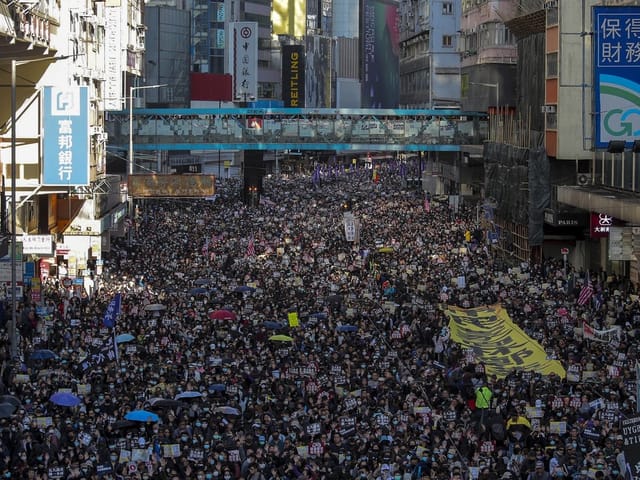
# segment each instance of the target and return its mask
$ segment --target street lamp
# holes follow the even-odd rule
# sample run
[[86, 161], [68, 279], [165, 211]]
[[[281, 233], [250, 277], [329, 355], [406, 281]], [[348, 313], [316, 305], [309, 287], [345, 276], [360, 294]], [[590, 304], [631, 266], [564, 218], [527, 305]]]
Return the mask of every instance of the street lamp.
[[[135, 86], [129, 86], [129, 133], [128, 158], [129, 163], [128, 166], [128, 176], [129, 174], [128, 183], [129, 183], [134, 172], [134, 161], [133, 126], [133, 106], [134, 92], [138, 90], [155, 89], [166, 86], [168, 84], [155, 84], [157, 85]], [[133, 203], [133, 197], [129, 192], [129, 207], [128, 205], [130, 219], [133, 223], [134, 218]], [[129, 227], [128, 242], [130, 246], [131, 243], [131, 232], [132, 226]]]
[[11, 153], [11, 248], [10, 252], [11, 258], [11, 306], [12, 318], [9, 330], [10, 342], [10, 354], [12, 359], [16, 358], [18, 353], [17, 320], [17, 300], [16, 296], [17, 284], [17, 216], [16, 193], [17, 183], [16, 179], [17, 173], [16, 147], [17, 139], [16, 134], [17, 112], [17, 94], [16, 87], [17, 67], [25, 64], [47, 61], [54, 62], [70, 58], [74, 55], [65, 55], [57, 57], [47, 57], [24, 60], [11, 59]]

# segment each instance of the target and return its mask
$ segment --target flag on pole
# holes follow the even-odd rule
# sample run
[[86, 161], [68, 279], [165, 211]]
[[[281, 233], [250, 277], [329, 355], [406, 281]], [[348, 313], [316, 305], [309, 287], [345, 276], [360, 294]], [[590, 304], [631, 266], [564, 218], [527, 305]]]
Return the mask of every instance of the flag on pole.
[[581, 290], [577, 301], [578, 305], [583, 305], [587, 304], [590, 300], [594, 292], [593, 284], [592, 284], [589, 273], [587, 273], [586, 283]]
[[255, 246], [254, 239], [255, 238], [251, 237], [248, 244], [246, 254], [247, 257], [251, 257], [255, 256]]
[[108, 306], [103, 319], [103, 325], [108, 328], [114, 328], [117, 316], [120, 314], [121, 304], [121, 294], [117, 293], [111, 301]]

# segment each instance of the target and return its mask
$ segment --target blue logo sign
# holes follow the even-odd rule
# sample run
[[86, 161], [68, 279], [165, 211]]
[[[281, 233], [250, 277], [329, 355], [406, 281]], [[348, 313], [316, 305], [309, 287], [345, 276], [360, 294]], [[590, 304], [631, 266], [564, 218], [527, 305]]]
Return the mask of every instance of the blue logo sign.
[[88, 86], [68, 86], [66, 87], [44, 87], [43, 95], [44, 99], [44, 149], [42, 185], [72, 186], [89, 185], [89, 117]]
[[605, 148], [611, 140], [620, 140], [631, 144], [640, 134], [640, 7], [612, 7], [596, 6], [593, 10], [594, 52], [594, 82], [595, 108], [594, 122], [595, 126], [595, 147]]

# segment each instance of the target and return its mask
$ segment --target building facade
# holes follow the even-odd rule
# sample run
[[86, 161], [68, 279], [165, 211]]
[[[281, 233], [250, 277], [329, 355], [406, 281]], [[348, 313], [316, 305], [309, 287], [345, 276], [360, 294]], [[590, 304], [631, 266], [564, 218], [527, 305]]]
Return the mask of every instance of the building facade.
[[404, 108], [460, 107], [460, 87], [461, 59], [459, 51], [459, 40], [462, 11], [462, 4], [460, 0], [442, 1], [403, 1], [400, 12], [400, 104]]
[[[18, 259], [17, 280], [19, 285], [59, 273], [76, 278], [79, 287], [101, 269], [102, 252], [109, 249], [112, 235], [122, 235], [127, 212], [121, 191], [121, 177], [106, 174], [106, 147], [108, 140], [104, 127], [106, 110], [123, 108], [127, 98], [127, 86], [136, 84], [143, 72], [144, 36], [142, 2], [132, 2], [114, 7], [101, 2], [82, 1], [31, 3], [1, 2], [0, 12], [6, 17], [0, 37], [2, 71], [7, 72], [0, 87], [4, 99], [15, 98], [15, 102], [4, 102], [0, 110], [2, 129], [0, 152], [7, 204], [2, 210], [3, 230], [15, 235], [17, 252], [23, 252], [23, 245], [31, 245]], [[26, 263], [39, 266], [26, 277]], [[51, 239], [50, 248], [46, 247], [46, 237]], [[61, 124], [60, 116], [67, 118]]]

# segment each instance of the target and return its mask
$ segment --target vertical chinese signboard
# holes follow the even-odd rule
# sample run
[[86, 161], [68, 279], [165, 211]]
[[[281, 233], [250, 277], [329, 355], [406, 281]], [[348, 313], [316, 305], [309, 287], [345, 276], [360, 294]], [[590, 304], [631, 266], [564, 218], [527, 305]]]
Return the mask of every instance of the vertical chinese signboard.
[[89, 184], [89, 155], [88, 86], [66, 86], [64, 87], [44, 87], [43, 96], [44, 135], [43, 146], [42, 185], [75, 186]]
[[257, 22], [232, 22], [230, 26], [232, 38], [233, 55], [231, 57], [233, 63], [232, 67], [233, 77], [234, 96], [238, 99], [246, 102], [252, 97], [257, 98], [258, 44], [258, 26]]
[[633, 142], [640, 133], [640, 7], [595, 6], [593, 9], [594, 55], [593, 75], [595, 108], [594, 122], [595, 130], [595, 147], [604, 148], [613, 140]]

